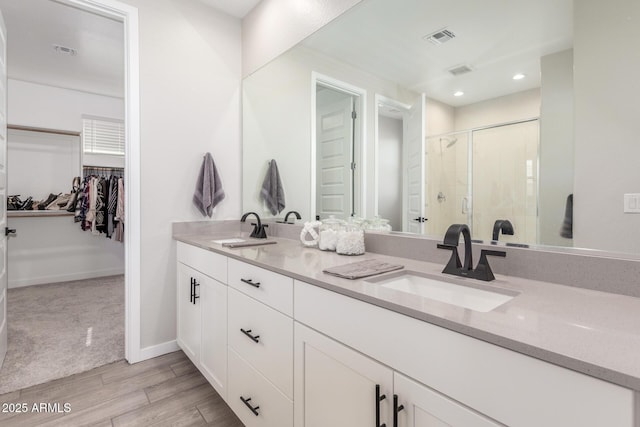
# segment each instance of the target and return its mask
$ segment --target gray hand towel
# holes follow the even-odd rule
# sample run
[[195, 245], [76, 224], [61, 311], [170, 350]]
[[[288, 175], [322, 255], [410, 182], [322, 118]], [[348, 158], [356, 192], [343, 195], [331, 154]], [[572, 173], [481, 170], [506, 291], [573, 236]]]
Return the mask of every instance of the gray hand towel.
[[280, 212], [285, 208], [285, 196], [277, 165], [275, 160], [271, 160], [265, 177], [262, 186], [260, 196], [267, 206], [267, 207], [273, 216]]
[[222, 187], [222, 183], [213, 159], [210, 153], [206, 153], [205, 157], [199, 172], [196, 188], [193, 198], [193, 202], [198, 208], [203, 215], [211, 217], [214, 207], [225, 198], [225, 193]]

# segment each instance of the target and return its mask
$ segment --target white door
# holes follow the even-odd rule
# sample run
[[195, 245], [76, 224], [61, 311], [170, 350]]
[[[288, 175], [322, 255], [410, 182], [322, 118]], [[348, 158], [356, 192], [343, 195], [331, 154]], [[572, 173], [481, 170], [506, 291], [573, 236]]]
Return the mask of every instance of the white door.
[[7, 203], [7, 133], [7, 86], [6, 63], [6, 28], [0, 11], [0, 125], [0, 232], [2, 236], [0, 240], [0, 341], [0, 368], [3, 364], [7, 349], [7, 333], [8, 329], [7, 316], [7, 239], [6, 235], [7, 221], [6, 209]]
[[200, 298], [202, 282], [200, 273], [181, 263], [178, 263], [177, 315], [178, 321], [178, 332], [177, 341], [179, 345], [192, 362], [197, 365], [199, 364], [201, 337], [201, 303]]
[[[390, 405], [393, 382], [393, 372], [387, 367], [337, 342], [306, 327], [295, 323], [295, 384], [295, 427], [370, 427], [375, 425], [377, 408], [379, 408], [379, 427], [383, 424], [390, 426]], [[386, 397], [382, 400], [377, 399], [377, 386], [380, 394]]]
[[403, 153], [405, 169], [403, 183], [403, 210], [404, 214], [403, 223], [403, 231], [415, 233], [423, 233], [424, 229], [425, 213], [425, 148], [424, 113], [425, 95], [421, 94], [419, 98], [412, 104], [407, 118], [404, 122], [403, 137]]
[[226, 400], [227, 362], [227, 286], [207, 276], [201, 276], [200, 289], [201, 314], [202, 318], [201, 357], [201, 366], [205, 376], [220, 395]]
[[320, 215], [323, 219], [331, 215], [345, 219], [351, 215], [353, 207], [353, 173], [352, 169], [353, 137], [354, 130], [352, 114], [353, 108], [353, 99], [351, 95], [324, 88], [318, 92], [316, 102], [316, 175], [316, 215]]
[[460, 404], [447, 398], [433, 390], [398, 373], [394, 373], [394, 392], [398, 399], [398, 408], [403, 408], [397, 412], [398, 422], [396, 427], [496, 427], [500, 425]]

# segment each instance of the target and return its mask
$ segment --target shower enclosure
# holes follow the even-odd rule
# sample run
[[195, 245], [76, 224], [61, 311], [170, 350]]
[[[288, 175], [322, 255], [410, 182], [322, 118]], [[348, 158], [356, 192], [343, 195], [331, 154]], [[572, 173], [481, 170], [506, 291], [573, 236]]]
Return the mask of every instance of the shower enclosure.
[[508, 242], [525, 243], [537, 242], [537, 234], [539, 123], [538, 119], [533, 119], [426, 137], [426, 210], [428, 221], [425, 228], [426, 235], [443, 236], [448, 226], [454, 223], [465, 223], [470, 225], [474, 239], [491, 240], [494, 221], [507, 218], [513, 224], [515, 232], [513, 236], [501, 236], [500, 239]]

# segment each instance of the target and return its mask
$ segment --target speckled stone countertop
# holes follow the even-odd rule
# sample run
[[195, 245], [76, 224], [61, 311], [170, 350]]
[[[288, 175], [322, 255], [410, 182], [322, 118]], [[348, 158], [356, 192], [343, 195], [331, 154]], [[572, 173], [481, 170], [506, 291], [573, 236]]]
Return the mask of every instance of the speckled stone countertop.
[[[348, 257], [304, 247], [296, 240], [276, 238], [277, 244], [258, 247], [229, 249], [211, 241], [231, 236], [228, 232], [196, 235], [186, 234], [173, 234], [176, 240], [218, 253], [354, 298], [561, 366], [635, 390], [640, 392], [640, 298], [500, 275], [486, 285], [519, 292], [518, 296], [489, 312], [479, 312], [381, 287], [364, 279], [354, 280], [343, 279], [323, 273], [322, 269], [368, 259], [376, 259], [404, 265], [405, 269], [435, 275], [451, 282], [451, 276], [441, 274], [443, 265], [371, 253], [356, 257]], [[456, 278], [454, 282], [479, 283], [475, 279]]]

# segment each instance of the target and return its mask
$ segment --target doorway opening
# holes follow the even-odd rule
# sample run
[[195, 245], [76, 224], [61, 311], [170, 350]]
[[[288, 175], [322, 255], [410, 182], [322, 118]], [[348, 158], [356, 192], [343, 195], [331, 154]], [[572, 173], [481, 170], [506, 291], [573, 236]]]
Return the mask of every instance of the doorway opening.
[[[122, 165], [127, 175], [124, 187], [124, 198], [126, 226], [123, 231], [124, 237], [123, 264], [119, 270], [124, 270], [125, 276], [120, 302], [122, 306], [121, 321], [124, 325], [124, 338], [120, 344], [124, 349], [124, 357], [132, 363], [140, 360], [139, 319], [139, 269], [140, 257], [139, 220], [139, 109], [137, 9], [113, 0], [78, 0], [56, 1], [44, 0], [32, 5], [8, 1], [0, 2], [0, 9], [7, 19], [10, 35], [12, 15], [8, 9], [34, 6], [39, 14], [39, 20], [51, 19], [53, 15], [43, 12], [45, 7], [64, 8], [94, 19], [101, 19], [105, 25], [119, 24], [121, 33], [120, 45], [121, 59], [121, 70], [124, 74], [121, 83], [121, 115], [124, 137], [126, 141]], [[9, 95], [9, 123], [23, 125], [23, 129], [14, 129], [13, 132], [22, 133], [29, 137], [41, 132], [47, 139], [58, 130], [76, 129], [76, 142], [73, 150], [82, 150], [77, 141], [80, 129], [61, 119], [57, 124], [51, 120], [62, 115], [64, 98], [58, 98], [57, 108], [51, 108], [48, 117], [38, 116], [38, 103], [43, 103], [50, 107], [54, 103], [43, 94], [50, 93], [66, 93], [71, 97], [105, 96], [88, 88], [68, 88], [64, 83], [38, 82], [30, 76], [22, 77], [10, 71], [10, 85], [14, 95], [28, 93], [32, 102], [32, 114], [22, 121], [19, 115], [12, 115], [12, 94]], [[85, 346], [97, 345], [101, 338], [98, 328], [87, 327], [83, 338]], [[84, 52], [80, 50], [57, 49], [52, 43], [51, 50], [57, 54], [61, 51], [78, 61]], [[89, 163], [81, 160], [76, 164], [80, 172], [76, 175], [83, 177], [85, 166], [101, 166], [94, 162], [95, 158]], [[111, 115], [98, 113], [101, 117], [116, 118]], [[114, 165], [105, 165], [105, 169], [111, 169]], [[33, 29], [37, 22], [26, 27]], [[10, 159], [8, 167], [11, 172], [12, 165]], [[60, 372], [60, 376], [66, 376], [67, 372]], [[69, 188], [73, 184], [70, 177]], [[67, 48], [59, 42], [58, 46]], [[73, 144], [69, 141], [65, 141], [67, 145]], [[42, 214], [51, 214], [45, 210]], [[13, 107], [16, 112], [20, 107]], [[95, 174], [97, 169], [90, 172]], [[79, 111], [87, 113], [92, 111]]]
[[365, 119], [366, 91], [343, 82], [324, 76], [313, 74], [312, 109], [312, 183], [311, 212], [315, 212], [316, 217], [322, 219], [332, 216], [343, 219], [356, 216], [365, 217], [365, 143]]

